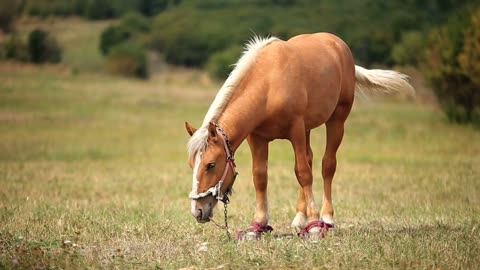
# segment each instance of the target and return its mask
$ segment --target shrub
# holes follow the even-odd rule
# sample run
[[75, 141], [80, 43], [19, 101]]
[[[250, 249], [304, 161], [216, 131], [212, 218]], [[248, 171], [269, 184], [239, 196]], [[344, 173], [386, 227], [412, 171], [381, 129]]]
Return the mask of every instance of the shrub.
[[47, 32], [39, 29], [35, 29], [29, 34], [28, 39], [28, 47], [30, 58], [33, 63], [42, 63], [46, 62], [57, 63], [61, 61], [62, 51], [56, 39]]
[[126, 42], [118, 45], [112, 48], [107, 57], [106, 63], [106, 67], [109, 72], [115, 74], [126, 76], [131, 76], [140, 78], [144, 79], [148, 78], [149, 74], [147, 59], [147, 54], [146, 50], [141, 46], [130, 42]]
[[472, 16], [459, 16], [455, 17], [446, 25], [432, 31], [426, 56], [426, 65], [424, 69], [426, 76], [429, 80], [449, 120], [456, 122], [473, 122], [480, 123], [480, 119], [477, 118], [480, 107], [480, 81], [478, 78], [480, 67], [478, 63], [480, 56], [480, 31], [478, 30], [480, 26], [480, 8]]
[[206, 66], [207, 70], [211, 77], [222, 80], [227, 78], [230, 73], [233, 69], [235, 64], [241, 55], [242, 51], [243, 51], [242, 47], [238, 46], [233, 46], [223, 51], [213, 54], [209, 59]]

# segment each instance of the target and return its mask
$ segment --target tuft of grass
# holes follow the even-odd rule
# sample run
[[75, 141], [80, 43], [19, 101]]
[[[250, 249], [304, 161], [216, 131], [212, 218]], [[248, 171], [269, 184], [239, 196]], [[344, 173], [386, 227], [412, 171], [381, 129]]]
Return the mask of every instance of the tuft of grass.
[[[295, 238], [277, 238], [277, 234], [292, 233], [289, 225], [294, 215], [299, 186], [293, 172], [293, 154], [288, 141], [276, 141], [271, 144], [269, 167], [269, 194], [274, 235], [266, 235], [261, 241], [245, 242], [228, 241], [224, 231], [211, 224], [197, 224], [189, 212], [188, 192], [191, 187], [191, 173], [186, 160], [185, 144], [189, 140], [183, 125], [185, 119], [199, 125], [216, 92], [217, 86], [202, 82], [202, 73], [185, 71], [161, 74], [146, 82], [112, 77], [100, 74], [81, 74], [74, 76], [58, 67], [38, 67], [0, 64], [0, 268], [116, 268], [127, 269], [150, 268], [167, 269], [190, 268], [298, 268], [302, 269], [387, 268], [448, 268], [476, 269], [480, 263], [480, 182], [480, 132], [468, 126], [449, 125], [438, 109], [425, 105], [391, 102], [357, 103], [347, 123], [346, 135], [338, 154], [338, 168], [333, 187], [337, 228], [319, 242], [310, 242]], [[248, 146], [244, 143], [237, 152], [239, 176], [228, 212], [229, 224], [233, 234], [249, 225], [255, 205]], [[324, 127], [313, 133], [315, 194], [319, 203], [322, 195], [321, 158], [324, 147]], [[214, 218], [219, 224], [223, 219], [221, 204]]]

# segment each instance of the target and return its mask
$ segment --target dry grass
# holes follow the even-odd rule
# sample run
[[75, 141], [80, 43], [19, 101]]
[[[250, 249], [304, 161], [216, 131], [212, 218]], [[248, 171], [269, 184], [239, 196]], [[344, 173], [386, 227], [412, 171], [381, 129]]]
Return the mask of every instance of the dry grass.
[[[339, 166], [333, 187], [338, 228], [322, 241], [314, 243], [292, 238], [265, 237], [262, 241], [242, 242], [228, 241], [223, 231], [211, 224], [197, 224], [189, 213], [190, 172], [186, 162], [185, 146], [187, 136], [182, 123], [186, 120], [199, 124], [217, 88], [207, 83], [194, 85], [202, 77], [201, 73], [181, 71], [193, 83], [181, 82], [181, 76], [167, 73], [145, 83], [100, 75], [72, 75], [47, 68], [17, 68], [9, 66], [0, 73], [0, 222], [0, 268], [156, 268], [165, 269], [188, 268], [388, 268], [476, 268], [480, 262], [479, 214], [480, 132], [470, 127], [449, 125], [436, 109], [423, 105], [383, 102], [357, 104], [348, 122], [345, 139], [339, 153]], [[293, 172], [292, 150], [286, 141], [272, 143], [270, 163], [270, 179], [271, 221], [276, 233], [290, 233], [289, 224], [293, 216], [298, 188]], [[248, 147], [244, 144], [237, 153], [240, 174], [229, 211], [231, 231], [245, 229], [254, 214], [254, 191], [251, 182]], [[320, 163], [324, 143], [323, 128], [313, 134], [315, 154], [316, 197], [321, 198]], [[222, 216], [219, 210], [214, 219], [221, 223]]]

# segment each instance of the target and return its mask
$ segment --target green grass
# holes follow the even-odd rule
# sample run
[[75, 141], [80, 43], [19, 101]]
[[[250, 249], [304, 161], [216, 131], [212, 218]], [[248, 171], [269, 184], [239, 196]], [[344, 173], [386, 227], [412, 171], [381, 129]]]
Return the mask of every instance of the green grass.
[[[191, 82], [201, 75], [185, 73], [181, 75], [164, 74], [146, 82], [89, 74], [74, 76], [51, 67], [32, 67], [0, 65], [0, 268], [151, 268], [172, 269], [185, 267], [212, 268], [222, 266], [229, 269], [248, 268], [400, 268], [476, 268], [480, 262], [480, 182], [480, 132], [470, 127], [449, 124], [434, 106], [389, 102], [357, 103], [348, 122], [345, 139], [340, 149], [338, 170], [334, 183], [334, 200], [337, 228], [322, 241], [314, 243], [296, 239], [266, 237], [262, 241], [242, 242], [228, 241], [223, 231], [212, 224], [197, 224], [189, 212], [188, 193], [191, 187], [191, 173], [186, 160], [185, 145], [188, 139], [182, 123], [186, 120], [199, 125], [216, 91], [217, 86], [180, 82], [179, 77]], [[271, 221], [276, 233], [290, 233], [289, 224], [293, 218], [298, 186], [294, 177], [291, 147], [286, 141], [272, 143], [270, 159], [270, 179]], [[229, 221], [232, 232], [248, 227], [254, 212], [254, 189], [251, 180], [249, 150], [243, 144], [237, 155], [240, 174], [229, 210]], [[313, 134], [315, 158], [314, 166], [316, 197], [321, 199], [321, 156], [325, 144], [322, 128]], [[197, 247], [208, 241], [208, 251], [202, 252]], [[218, 210], [214, 219], [221, 224], [222, 212]]]

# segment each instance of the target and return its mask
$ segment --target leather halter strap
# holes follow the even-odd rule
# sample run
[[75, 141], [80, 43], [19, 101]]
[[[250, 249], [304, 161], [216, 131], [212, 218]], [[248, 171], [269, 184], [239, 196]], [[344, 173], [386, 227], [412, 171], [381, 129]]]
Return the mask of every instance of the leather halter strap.
[[206, 191], [201, 193], [194, 194], [190, 194], [190, 199], [199, 199], [207, 196], [211, 194], [216, 197], [216, 199], [221, 201], [225, 203], [229, 203], [229, 195], [231, 194], [232, 190], [229, 188], [225, 193], [221, 194], [221, 187], [226, 178], [228, 171], [229, 166], [232, 170], [233, 174], [233, 182], [238, 174], [236, 170], [236, 166], [234, 157], [234, 153], [232, 149], [230, 141], [227, 135], [219, 125], [215, 123], [216, 130], [222, 135], [220, 137], [224, 145], [225, 152], [227, 157], [226, 163], [223, 175], [217, 184]]
[[232, 170], [234, 176], [233, 179], [234, 182], [238, 173], [236, 171], [236, 167], [233, 150], [232, 151], [231, 144], [228, 137], [221, 127], [217, 124], [215, 122], [215, 126], [217, 130], [222, 136], [220, 136], [223, 142], [227, 159], [223, 175], [219, 182], [215, 187], [219, 190], [216, 191], [217, 195], [216, 199], [225, 202], [223, 203], [228, 203], [229, 201], [228, 195], [232, 192], [228, 190], [223, 194], [221, 194], [221, 187], [223, 183], [226, 178], [228, 171], [228, 167], [230, 166]]

